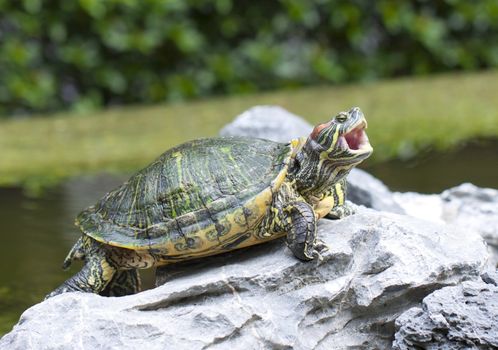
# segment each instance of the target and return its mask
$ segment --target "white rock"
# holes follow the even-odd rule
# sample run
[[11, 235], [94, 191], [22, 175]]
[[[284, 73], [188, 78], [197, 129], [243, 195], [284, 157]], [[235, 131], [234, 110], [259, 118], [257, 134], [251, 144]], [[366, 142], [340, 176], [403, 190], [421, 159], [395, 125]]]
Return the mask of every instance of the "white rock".
[[429, 195], [407, 192], [409, 193], [394, 193], [393, 198], [403, 209], [406, 214], [420, 218], [424, 218], [431, 221], [455, 225], [470, 232], [476, 232], [480, 234], [489, 245], [489, 263], [490, 268], [495, 269], [498, 265], [498, 190], [487, 188], [480, 188], [468, 183], [447, 190], [440, 194]]
[[457, 228], [399, 215], [359, 208], [357, 214], [339, 221], [320, 220], [319, 235], [330, 247], [323, 261], [305, 263], [295, 259], [281, 240], [184, 265], [170, 266], [171, 280], [158, 288], [122, 298], [106, 298], [91, 294], [69, 293], [52, 298], [28, 309], [14, 329], [0, 340], [0, 349], [64, 349], [68, 348], [101, 349], [302, 349], [389, 348], [394, 329], [394, 321], [401, 312], [416, 305], [433, 290], [479, 276], [485, 263], [486, 248], [480, 236]]
[[411, 216], [436, 222], [442, 223], [446, 222], [442, 218], [443, 202], [439, 194], [421, 194], [413, 192], [406, 192], [402, 193], [398, 192], [394, 192], [393, 195], [394, 200], [401, 206], [406, 214]]
[[498, 190], [489, 188], [480, 188], [470, 183], [466, 183], [459, 186], [444, 191], [441, 195], [443, 202], [443, 206], [442, 219], [446, 222], [478, 231], [488, 243], [498, 247]]

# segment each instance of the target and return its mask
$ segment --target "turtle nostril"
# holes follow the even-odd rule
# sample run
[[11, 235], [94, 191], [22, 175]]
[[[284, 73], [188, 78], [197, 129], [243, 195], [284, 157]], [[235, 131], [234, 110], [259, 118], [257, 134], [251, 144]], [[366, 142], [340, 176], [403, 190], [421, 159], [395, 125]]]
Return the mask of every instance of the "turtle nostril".
[[349, 112], [351, 116], [355, 118], [361, 116], [362, 114], [362, 113], [359, 107], [353, 107]]

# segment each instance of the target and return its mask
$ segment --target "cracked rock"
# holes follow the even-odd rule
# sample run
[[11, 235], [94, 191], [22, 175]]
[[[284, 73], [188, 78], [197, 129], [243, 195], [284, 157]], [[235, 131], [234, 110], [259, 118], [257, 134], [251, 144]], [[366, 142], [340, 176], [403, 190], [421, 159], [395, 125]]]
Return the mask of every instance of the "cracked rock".
[[[62, 349], [78, 347], [88, 349], [304, 349], [390, 349], [394, 333], [394, 320], [406, 310], [419, 305], [423, 298], [435, 290], [468, 279], [477, 279], [485, 266], [486, 248], [479, 234], [410, 217], [358, 207], [355, 215], [337, 221], [319, 220], [319, 235], [330, 248], [323, 256], [323, 261], [301, 262], [294, 258], [281, 239], [272, 242], [197, 261], [164, 267], [163, 286], [134, 295], [118, 298], [79, 293], [66, 293], [42, 302], [27, 310], [12, 331], [0, 340], [0, 349]], [[435, 320], [444, 325], [443, 319]]]
[[412, 308], [401, 315], [396, 321], [396, 333], [393, 348], [399, 350], [426, 349], [430, 350], [465, 349], [498, 349], [498, 287], [493, 284], [487, 284], [483, 281], [467, 281], [457, 286], [444, 288], [431, 294], [424, 299], [421, 307]]

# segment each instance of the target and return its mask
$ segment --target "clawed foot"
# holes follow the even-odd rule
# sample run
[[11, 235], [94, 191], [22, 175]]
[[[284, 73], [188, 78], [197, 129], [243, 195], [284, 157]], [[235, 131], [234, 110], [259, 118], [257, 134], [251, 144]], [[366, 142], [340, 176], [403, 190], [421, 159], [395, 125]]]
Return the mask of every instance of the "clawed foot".
[[313, 247], [313, 253], [312, 253], [314, 261], [315, 260], [319, 260], [317, 261], [322, 262], [324, 259], [322, 255], [322, 253], [323, 253], [329, 250], [329, 246], [323, 241], [319, 239], [317, 239]]
[[91, 292], [91, 290], [86, 290], [83, 288], [75, 286], [65, 283], [63, 283], [63, 284], [50, 293], [45, 296], [44, 300], [46, 300], [60, 294], [71, 292]]
[[345, 203], [344, 205], [333, 208], [325, 217], [328, 219], [341, 219], [345, 217], [349, 216], [355, 213], [355, 210], [351, 204]]
[[59, 287], [47, 295], [45, 296], [44, 300], [46, 300], [55, 296], [61, 294], [69, 292], [76, 291], [71, 289], [70, 288], [61, 286], [62, 287]]

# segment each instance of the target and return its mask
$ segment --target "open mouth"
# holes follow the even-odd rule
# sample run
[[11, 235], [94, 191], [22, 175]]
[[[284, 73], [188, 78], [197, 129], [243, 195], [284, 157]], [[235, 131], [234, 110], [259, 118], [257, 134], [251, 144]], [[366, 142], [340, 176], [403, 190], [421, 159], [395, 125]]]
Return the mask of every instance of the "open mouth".
[[349, 149], [351, 151], [358, 151], [356, 153], [371, 152], [372, 148], [370, 145], [367, 135], [365, 131], [366, 127], [366, 122], [362, 120], [358, 125], [348, 132], [340, 136], [338, 141], [341, 148], [345, 149]]

